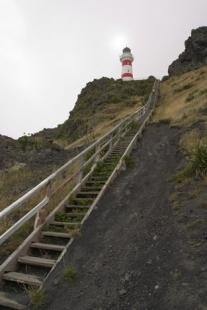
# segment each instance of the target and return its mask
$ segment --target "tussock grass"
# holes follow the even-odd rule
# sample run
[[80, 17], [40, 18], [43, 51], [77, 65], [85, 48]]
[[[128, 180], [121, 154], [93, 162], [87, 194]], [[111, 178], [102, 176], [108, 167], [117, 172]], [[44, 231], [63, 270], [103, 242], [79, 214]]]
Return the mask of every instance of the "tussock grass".
[[198, 177], [203, 177], [207, 175], [207, 145], [205, 145], [201, 144], [194, 148], [188, 156], [187, 159], [187, 163], [185, 168], [183, 169], [178, 173], [177, 174], [175, 178], [178, 182], [181, 182], [187, 178]]
[[25, 288], [26, 293], [29, 298], [30, 301], [34, 309], [36, 309], [44, 304], [46, 300], [46, 295], [44, 290], [33, 287], [27, 287], [29, 288]]
[[70, 283], [74, 282], [77, 278], [77, 271], [72, 267], [69, 266], [65, 268], [64, 271], [64, 279]]

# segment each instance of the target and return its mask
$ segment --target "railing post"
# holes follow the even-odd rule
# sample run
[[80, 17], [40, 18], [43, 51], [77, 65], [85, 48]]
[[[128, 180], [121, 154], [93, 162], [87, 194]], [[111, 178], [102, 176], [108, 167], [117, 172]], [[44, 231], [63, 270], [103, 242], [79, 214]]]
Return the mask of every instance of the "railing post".
[[97, 154], [95, 158], [95, 163], [99, 162], [100, 158], [100, 144], [98, 144], [95, 149], [95, 153], [97, 153]]
[[79, 160], [79, 173], [77, 175], [76, 182], [77, 184], [80, 183], [83, 177], [83, 171], [82, 167], [84, 163], [84, 157], [82, 156]]
[[109, 151], [110, 153], [113, 147], [113, 136], [111, 136], [110, 139], [109, 147]]
[[[45, 221], [47, 214], [46, 207], [47, 205], [43, 207], [37, 212], [34, 223], [34, 230], [39, 226], [43, 224]], [[50, 180], [46, 187], [46, 195], [44, 195], [50, 199], [52, 192], [52, 184]]]

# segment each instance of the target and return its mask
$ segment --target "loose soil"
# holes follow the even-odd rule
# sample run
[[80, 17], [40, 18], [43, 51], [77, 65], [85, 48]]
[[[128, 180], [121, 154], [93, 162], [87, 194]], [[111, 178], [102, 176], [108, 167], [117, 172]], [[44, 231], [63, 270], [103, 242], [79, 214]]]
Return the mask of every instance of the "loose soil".
[[[82, 229], [82, 236], [71, 245], [64, 259], [58, 266], [45, 285], [47, 298], [46, 303], [41, 309], [48, 310], [166, 310], [202, 310], [207, 309], [207, 305], [201, 283], [206, 280], [189, 258], [187, 254], [187, 248], [186, 235], [180, 227], [170, 203], [170, 196], [174, 190], [174, 185], [171, 179], [182, 162], [182, 157], [177, 148], [180, 134], [178, 128], [170, 128], [166, 122], [148, 126], [141, 140], [131, 155], [135, 166], [122, 171], [99, 202], [97, 207], [92, 213]], [[77, 279], [71, 282], [64, 279], [64, 269], [69, 266], [77, 271]]]

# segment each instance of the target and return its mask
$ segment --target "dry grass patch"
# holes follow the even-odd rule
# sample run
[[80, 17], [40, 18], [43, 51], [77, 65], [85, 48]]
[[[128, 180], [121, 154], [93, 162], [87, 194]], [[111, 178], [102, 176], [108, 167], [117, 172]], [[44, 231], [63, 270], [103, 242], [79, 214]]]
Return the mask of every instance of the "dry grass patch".
[[[184, 74], [178, 77], [174, 77], [170, 78], [166, 81], [161, 84], [161, 98], [159, 106], [156, 110], [154, 118], [154, 122], [158, 122], [162, 120], [170, 120], [172, 125], [183, 126], [187, 127], [192, 124], [196, 121], [200, 119], [207, 121], [207, 116], [200, 113], [201, 110], [207, 108], [207, 95], [206, 91], [207, 77], [207, 66], [205, 66], [200, 69], [190, 72]], [[192, 94], [198, 94], [191, 100], [187, 100], [191, 94], [192, 97]], [[201, 76], [201, 71], [202, 73], [202, 79]]]

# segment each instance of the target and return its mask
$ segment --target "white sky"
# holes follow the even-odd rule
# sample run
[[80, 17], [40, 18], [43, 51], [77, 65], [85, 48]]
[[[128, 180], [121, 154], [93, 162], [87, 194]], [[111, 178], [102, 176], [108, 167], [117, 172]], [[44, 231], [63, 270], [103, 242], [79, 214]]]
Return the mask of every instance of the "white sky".
[[135, 78], [140, 78], [152, 75], [159, 77], [167, 73], [168, 66], [184, 48], [184, 42], [190, 34], [192, 28], [207, 25], [207, 0], [95, 0], [0, 0], [0, 134], [8, 135], [16, 138], [24, 133], [32, 133], [47, 127], [53, 127], [67, 119], [68, 113], [73, 107], [78, 95], [87, 82], [103, 76], [119, 78], [121, 69], [119, 58], [122, 48], [127, 44], [131, 48], [135, 58], [133, 69]]

